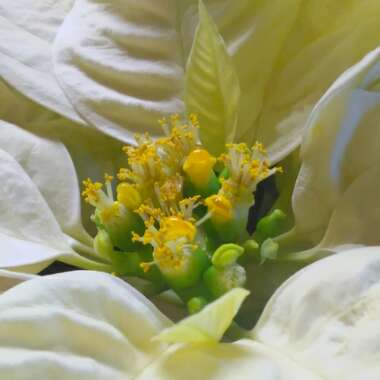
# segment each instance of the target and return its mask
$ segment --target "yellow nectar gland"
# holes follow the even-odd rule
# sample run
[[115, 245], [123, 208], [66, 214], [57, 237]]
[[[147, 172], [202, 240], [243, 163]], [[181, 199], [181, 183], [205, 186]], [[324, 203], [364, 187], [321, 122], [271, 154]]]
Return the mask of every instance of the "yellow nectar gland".
[[183, 165], [183, 169], [185, 173], [189, 176], [190, 180], [197, 186], [206, 186], [209, 181], [212, 170], [216, 162], [216, 160], [207, 150], [203, 149], [194, 149], [188, 156], [185, 161]]
[[233, 208], [231, 202], [228, 198], [221, 194], [217, 194], [209, 197], [205, 199], [205, 203], [208, 209], [211, 214], [211, 219], [219, 223], [225, 223], [231, 220], [233, 216]]
[[135, 185], [129, 183], [123, 182], [125, 183], [120, 183], [117, 187], [117, 200], [130, 210], [134, 210], [138, 208], [142, 202], [142, 199]]

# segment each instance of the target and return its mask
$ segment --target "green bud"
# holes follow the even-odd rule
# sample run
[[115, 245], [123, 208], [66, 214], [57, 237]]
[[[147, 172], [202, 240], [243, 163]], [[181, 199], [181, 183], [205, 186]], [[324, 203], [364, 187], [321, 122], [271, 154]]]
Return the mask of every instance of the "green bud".
[[255, 240], [251, 239], [244, 241], [243, 247], [246, 254], [253, 257], [256, 257], [258, 252], [259, 252], [259, 245]]
[[205, 149], [197, 148], [192, 151], [187, 157], [183, 165], [183, 170], [186, 174], [185, 193], [188, 192], [193, 193], [191, 195], [201, 195], [202, 197], [206, 197], [217, 192], [220, 186], [217, 178], [214, 172], [213, 168], [217, 160]]
[[227, 243], [220, 246], [214, 253], [212, 257], [212, 264], [217, 268], [224, 268], [231, 265], [235, 263], [238, 258], [244, 253], [244, 248], [236, 244], [231, 243]]
[[147, 280], [155, 284], [156, 288], [163, 288], [166, 284], [162, 274], [158, 267], [154, 265], [146, 272], [143, 271], [141, 265], [142, 262], [152, 262], [153, 260], [152, 252], [152, 248], [146, 245], [141, 247], [138, 252], [139, 256], [139, 264], [138, 262], [139, 269], [138, 276]]
[[230, 290], [237, 287], [243, 287], [246, 281], [246, 273], [243, 267], [237, 264], [234, 264], [222, 269], [211, 266], [204, 274], [203, 279], [206, 286], [214, 298], [218, 298]]
[[147, 286], [155, 293], [161, 291], [167, 287], [160, 271], [155, 265], [151, 267], [148, 272], [144, 272], [140, 263], [152, 261], [152, 257], [151, 248], [143, 245], [139, 251], [126, 252], [117, 250], [114, 250], [110, 255], [113, 271], [119, 276], [130, 276], [143, 279], [148, 281]]
[[140, 266], [141, 260], [140, 255], [136, 252], [127, 252], [114, 250], [111, 256], [113, 267], [115, 271], [118, 275], [127, 276], [131, 276], [142, 277], [143, 272]]
[[162, 274], [164, 278], [171, 288], [175, 290], [178, 290], [192, 287], [196, 285], [201, 281], [204, 271], [209, 267], [210, 263], [209, 257], [205, 251], [201, 249], [195, 249], [192, 253], [186, 260], [187, 260], [182, 267], [178, 268], [160, 268]]
[[109, 260], [110, 260], [114, 250], [113, 245], [110, 238], [108, 234], [105, 230], [99, 230], [97, 234], [94, 239], [94, 249], [96, 253], [100, 256]]
[[253, 239], [249, 239], [244, 242], [242, 246], [244, 249], [244, 254], [240, 257], [238, 262], [243, 265], [247, 264], [250, 260], [260, 261], [260, 247], [258, 243], [254, 240]]
[[239, 235], [238, 227], [234, 219], [231, 220], [224, 223], [219, 223], [213, 220], [209, 219], [202, 225], [209, 236], [215, 242], [217, 242], [217, 247], [221, 244], [227, 243], [233, 241], [237, 241], [238, 233]]
[[275, 237], [281, 233], [286, 224], [286, 214], [282, 211], [276, 208], [272, 213], [265, 217], [264, 217], [258, 222], [255, 235], [258, 241], [262, 242], [268, 238]]
[[265, 240], [260, 249], [261, 263], [264, 263], [267, 259], [274, 260], [277, 258], [278, 250], [280, 245], [271, 239], [266, 239], [268, 240]]
[[207, 304], [208, 303], [206, 299], [203, 297], [193, 297], [188, 301], [187, 306], [189, 313], [189, 314], [193, 314], [197, 313], [203, 309]]
[[137, 249], [142, 244], [137, 244], [132, 241], [132, 232], [141, 233], [144, 231], [144, 224], [140, 216], [126, 208], [124, 205], [117, 201], [110, 206], [101, 210], [96, 210], [95, 219], [100, 221], [103, 228], [105, 228], [109, 235], [114, 247], [116, 247], [123, 251], [132, 251]]

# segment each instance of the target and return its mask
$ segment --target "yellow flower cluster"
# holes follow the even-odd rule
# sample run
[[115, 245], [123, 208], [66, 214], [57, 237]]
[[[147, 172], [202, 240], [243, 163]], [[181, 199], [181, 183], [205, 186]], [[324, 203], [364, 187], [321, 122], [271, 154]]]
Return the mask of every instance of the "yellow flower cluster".
[[227, 152], [221, 155], [220, 159], [229, 173], [229, 179], [222, 179], [222, 188], [220, 193], [230, 200], [232, 202], [236, 200], [247, 192], [251, 194], [255, 191], [258, 183], [277, 172], [282, 172], [282, 167], [271, 167], [266, 155], [266, 151], [261, 143], [256, 143], [251, 149], [244, 143], [238, 144], [226, 144]]
[[[245, 144], [227, 144], [227, 151], [218, 158], [213, 157], [199, 142], [198, 131], [199, 125], [195, 115], [184, 121], [177, 115], [172, 115], [169, 120], [163, 119], [159, 121], [166, 134], [164, 138], [154, 140], [148, 135], [136, 136], [137, 146], [125, 146], [123, 150], [127, 156], [128, 167], [121, 168], [117, 175], [120, 182], [116, 189], [117, 201], [114, 201], [111, 185], [112, 177], [105, 175], [106, 192], [103, 191], [103, 184], [86, 179], [83, 183], [85, 188], [82, 194], [86, 201], [101, 211], [101, 222], [106, 225], [112, 216], [121, 215], [123, 210], [127, 209], [138, 215], [144, 223], [144, 232], [139, 234], [132, 230], [132, 241], [152, 246], [153, 250], [153, 261], [140, 264], [146, 273], [152, 265], [156, 265], [162, 270], [181, 269], [188, 264], [188, 258], [196, 247], [204, 244], [206, 232], [200, 230], [199, 226], [209, 219], [222, 223], [232, 220], [234, 213], [234, 209], [240, 197], [249, 193], [253, 202], [252, 193], [260, 181], [280, 170], [280, 168], [270, 168], [263, 145], [257, 143], [251, 149]], [[214, 170], [215, 164], [219, 161], [223, 167], [219, 173]], [[194, 212], [198, 207], [200, 212]]]

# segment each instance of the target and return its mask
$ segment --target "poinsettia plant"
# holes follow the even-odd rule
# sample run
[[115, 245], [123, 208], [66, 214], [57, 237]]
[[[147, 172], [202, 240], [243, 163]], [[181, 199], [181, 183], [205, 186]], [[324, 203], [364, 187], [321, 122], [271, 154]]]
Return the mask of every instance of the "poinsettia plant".
[[[344, 4], [335, 0], [224, 1], [77, 0], [41, 1], [23, 0], [0, 5], [0, 180], [0, 290], [4, 290], [20, 281], [28, 280], [0, 297], [1, 375], [6, 378], [178, 378], [250, 378], [253, 374], [267, 379], [374, 379], [378, 377], [377, 290], [378, 248], [364, 248], [345, 253], [348, 247], [379, 244], [379, 114], [379, 2], [352, 0]], [[56, 260], [88, 270], [39, 278], [25, 272], [37, 273]], [[267, 216], [257, 210], [275, 173], [279, 197]], [[121, 277], [154, 301], [172, 320], [185, 305], [194, 315], [174, 326], [147, 299], [114, 276]], [[218, 344], [233, 319], [246, 328], [258, 323], [252, 333], [240, 329], [233, 323], [224, 340], [244, 335], [248, 340]], [[160, 124], [156, 120], [171, 114], [181, 115]], [[84, 180], [84, 197], [90, 205], [81, 203], [80, 184]], [[252, 224], [247, 232], [248, 212], [253, 203]], [[275, 290], [290, 278], [274, 295]]]
[[[157, 292], [171, 288], [186, 303], [191, 314], [197, 312], [208, 303], [234, 288], [244, 286], [246, 279], [245, 267], [250, 261], [259, 259], [259, 244], [251, 238], [247, 228], [249, 208], [254, 204], [258, 184], [280, 171], [280, 167], [270, 167], [264, 147], [258, 142], [251, 149], [245, 144], [226, 144], [227, 151], [218, 158], [220, 166], [219, 173], [214, 170], [218, 160], [198, 142], [198, 122], [195, 115], [190, 115], [190, 121], [182, 121], [178, 115], [173, 115], [170, 122], [161, 119], [162, 126], [167, 132], [167, 137], [153, 141], [149, 135], [137, 136], [137, 146], [124, 146], [129, 168], [121, 168], [117, 175], [120, 182], [116, 188], [116, 200], [112, 186], [113, 177], [105, 173], [105, 183], [94, 182], [89, 178], [83, 181], [84, 188], [82, 195], [95, 209], [92, 219], [95, 223], [98, 231], [94, 241], [94, 250], [99, 256], [109, 260], [116, 274], [138, 277], [148, 281]], [[279, 232], [285, 215], [278, 209], [258, 222], [258, 237], [263, 241], [261, 254], [264, 259], [273, 248], [273, 243], [266, 239]]]

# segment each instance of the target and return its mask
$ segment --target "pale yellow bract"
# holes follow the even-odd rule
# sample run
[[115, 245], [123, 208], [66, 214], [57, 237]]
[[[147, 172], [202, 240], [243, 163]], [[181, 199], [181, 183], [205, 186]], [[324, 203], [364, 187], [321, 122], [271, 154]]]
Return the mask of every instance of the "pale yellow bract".
[[[198, 13], [198, 1], [130, 0], [21, 0], [0, 2], [0, 291], [13, 287], [0, 296], [0, 378], [16, 380], [122, 380], [246, 380], [379, 380], [379, 354], [380, 336], [379, 247], [359, 247], [379, 244], [380, 206], [380, 92], [380, 2], [376, 0], [205, 0]], [[270, 166], [284, 159], [284, 175], [279, 177], [280, 202], [292, 217], [289, 231], [275, 240], [279, 247], [278, 257], [285, 259], [331, 256], [291, 276], [297, 269], [297, 263], [269, 262], [251, 267], [247, 277], [251, 294], [242, 306], [247, 314], [260, 321], [246, 339], [227, 343], [217, 342], [242, 301], [243, 293], [219, 300], [201, 313], [175, 326], [149, 301], [123, 281], [101, 272], [113, 271], [110, 261], [94, 252], [88, 205], [81, 204], [80, 183], [90, 176], [85, 195], [93, 204], [110, 205], [109, 177], [100, 188], [104, 173], [116, 174], [126, 157], [120, 155], [122, 144], [132, 144], [135, 134], [147, 132], [161, 143], [161, 152], [169, 158], [167, 168], [159, 167], [148, 140], [133, 148], [142, 155], [131, 162], [140, 174], [132, 178], [132, 186], [120, 188], [117, 201], [128, 211], [140, 206], [145, 194], [137, 189], [142, 183], [159, 182], [148, 195], [159, 195], [166, 203], [177, 202], [178, 177], [165, 184], [161, 180], [176, 171], [201, 136], [208, 151], [217, 156], [227, 143], [245, 142], [249, 148], [257, 139], [266, 147]], [[197, 112], [200, 122], [191, 117], [191, 129], [185, 131], [193, 144], [183, 145], [180, 122], [175, 136], [169, 139], [155, 121], [167, 114]], [[37, 273], [56, 260], [94, 270], [36, 278], [23, 272]], [[263, 165], [248, 165], [238, 183], [252, 185]], [[181, 216], [181, 230], [192, 245], [192, 221]], [[175, 315], [173, 305], [156, 300], [167, 315]], [[117, 176], [123, 181], [130, 179], [131, 172], [125, 166]], [[116, 208], [103, 207], [105, 218], [118, 216]], [[236, 194], [234, 184], [225, 180], [224, 193]], [[187, 214], [192, 207], [191, 201], [183, 205]]]
[[346, 251], [313, 264], [289, 279], [272, 297], [256, 327], [243, 340], [218, 342], [247, 295], [247, 290], [235, 289], [201, 311], [175, 325], [150, 302], [128, 284], [110, 275], [90, 271], [58, 274], [48, 277], [33, 279], [17, 286], [0, 296], [0, 377], [14, 380], [42, 378], [49, 380], [62, 379], [105, 380], [133, 379], [144, 380], [250, 380], [255, 377], [264, 380], [372, 380], [380, 376], [377, 347], [380, 339], [379, 321], [380, 317], [380, 247], [366, 247]]

